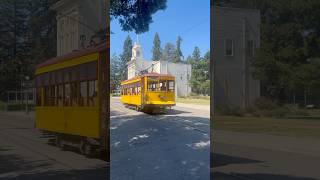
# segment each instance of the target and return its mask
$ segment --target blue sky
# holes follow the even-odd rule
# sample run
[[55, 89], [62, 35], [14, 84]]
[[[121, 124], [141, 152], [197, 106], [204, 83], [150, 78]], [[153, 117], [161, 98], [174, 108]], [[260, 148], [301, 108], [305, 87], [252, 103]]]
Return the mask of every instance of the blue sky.
[[[192, 53], [195, 46], [199, 46], [202, 56], [206, 51], [210, 50], [210, 0], [167, 0], [167, 7], [165, 10], [156, 12], [153, 16], [153, 23], [150, 24], [149, 31], [140, 35], [139, 36], [139, 41], [142, 47], [143, 55], [146, 60], [150, 60], [152, 56], [152, 50], [154, 34], [158, 32], [161, 42], [162, 49], [167, 41], [168, 42], [175, 44], [179, 34], [182, 38], [181, 50], [185, 58]], [[123, 32], [117, 20], [112, 20], [110, 28], [114, 34], [110, 34], [111, 50], [111, 55], [115, 53], [118, 55], [122, 53], [123, 43], [128, 34], [135, 43], [137, 35], [133, 32]]]

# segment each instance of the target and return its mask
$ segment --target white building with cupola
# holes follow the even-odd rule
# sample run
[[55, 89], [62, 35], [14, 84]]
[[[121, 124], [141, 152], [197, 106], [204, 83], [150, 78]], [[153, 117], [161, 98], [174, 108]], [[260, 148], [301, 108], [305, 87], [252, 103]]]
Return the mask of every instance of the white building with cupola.
[[143, 73], [151, 73], [168, 74], [174, 76], [176, 80], [176, 97], [181, 97], [189, 95], [191, 92], [191, 87], [189, 83], [189, 80], [191, 76], [191, 66], [190, 64], [182, 63], [174, 63], [166, 61], [156, 61], [146, 60], [143, 58], [143, 54], [141, 46], [139, 42], [135, 42], [133, 47], [132, 50], [132, 55], [131, 59], [127, 64], [127, 75], [128, 79], [130, 79]]

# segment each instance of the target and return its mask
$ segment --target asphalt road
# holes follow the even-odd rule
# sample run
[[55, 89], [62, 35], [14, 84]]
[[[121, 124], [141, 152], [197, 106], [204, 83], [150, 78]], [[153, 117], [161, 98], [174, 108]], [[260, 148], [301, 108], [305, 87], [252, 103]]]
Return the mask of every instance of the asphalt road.
[[[215, 131], [213, 135], [213, 152], [210, 156], [209, 110], [200, 106], [179, 105], [162, 115], [150, 115], [135, 111], [124, 107], [117, 98], [111, 98], [111, 161], [110, 174], [112, 180], [142, 180], [146, 179], [189, 180], [197, 179], [202, 180], [209, 179], [210, 173], [213, 180], [233, 180], [237, 179], [258, 180], [267, 180], [271, 179], [280, 180], [309, 180], [320, 179], [319, 165], [320, 161], [320, 140], [308, 140], [285, 137], [256, 134]], [[32, 113], [27, 116], [23, 113], [8, 113], [0, 112], [0, 180], [5, 179], [33, 179], [37, 180], [44, 179], [50, 180], [57, 179], [106, 179], [109, 167], [104, 160], [87, 158], [72, 149], [64, 151], [50, 144], [50, 136], [41, 133], [33, 128], [34, 118]], [[209, 168], [210, 159], [214, 167]]]
[[40, 180], [44, 179], [49, 180], [65, 180], [73, 179], [77, 180], [96, 179], [106, 179], [108, 170], [107, 162], [99, 159], [90, 159], [80, 154], [75, 150], [71, 149], [64, 151], [54, 146], [49, 141], [53, 138], [48, 135], [44, 134], [33, 128], [34, 126], [34, 117], [33, 113], [29, 114], [28, 116], [21, 112], [10, 113], [0, 112], [0, 179], [17, 180]]
[[216, 130], [213, 134], [213, 153], [211, 153], [211, 159], [213, 166], [211, 169], [213, 180], [226, 179], [227, 176], [230, 179], [265, 180], [311, 180], [320, 179], [320, 173], [319, 169], [320, 161], [320, 140], [316, 139], [306, 139], [271, 135], [247, 133], [220, 131]]
[[177, 106], [163, 114], [159, 115], [151, 115], [126, 108], [120, 103], [119, 98], [111, 98], [111, 121], [110, 125], [111, 133], [111, 162], [110, 175], [112, 180], [165, 180], [205, 180], [210, 178], [210, 171], [209, 167], [210, 161], [210, 146], [209, 109], [196, 108], [193, 106]]

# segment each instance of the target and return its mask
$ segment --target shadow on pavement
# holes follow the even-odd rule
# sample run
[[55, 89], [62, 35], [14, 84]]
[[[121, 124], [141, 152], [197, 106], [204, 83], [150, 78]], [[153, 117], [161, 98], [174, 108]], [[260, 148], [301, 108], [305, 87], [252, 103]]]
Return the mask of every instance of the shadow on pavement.
[[[155, 180], [170, 179], [185, 179], [196, 180], [209, 179], [210, 174], [209, 169], [210, 159], [208, 118], [181, 116], [153, 116], [145, 114], [131, 115], [112, 118], [110, 123], [111, 131], [111, 162], [112, 166], [111, 175], [111, 179], [122, 180], [128, 179], [132, 180], [151, 179]], [[204, 122], [196, 128], [201, 128], [204, 132], [193, 129], [192, 122]], [[186, 123], [189, 122], [190, 126]]]
[[[44, 180], [42, 179], [51, 180], [66, 180], [73, 179], [77, 180], [100, 179], [107, 179], [107, 174], [109, 177], [109, 167], [99, 167], [90, 169], [76, 170], [50, 170], [53, 164], [48, 163], [44, 161], [29, 161], [17, 155], [9, 154], [11, 149], [5, 148], [0, 148], [0, 180]], [[40, 170], [42, 172], [36, 172]]]
[[109, 173], [106, 173], [109, 171], [108, 168], [97, 168], [95, 169], [76, 170], [66, 171], [50, 171], [38, 173], [33, 173], [20, 175], [16, 177], [14, 177], [0, 178], [2, 180], [44, 180], [42, 179], [49, 180], [71, 180], [69, 179], [78, 180], [100, 180], [98, 179], [104, 180], [109, 179]]
[[30, 171], [36, 168], [41, 168], [39, 167], [48, 168], [52, 165], [51, 164], [43, 161], [29, 161], [25, 160], [17, 155], [11, 154], [8, 153], [12, 150], [10, 149], [8, 149], [0, 148], [0, 176], [3, 174], [10, 173], [14, 173], [20, 171]]
[[215, 171], [215, 168], [228, 165], [235, 164], [245, 164], [256, 163], [260, 163], [263, 161], [258, 161], [256, 160], [239, 157], [232, 156], [221, 154], [215, 153], [211, 153], [210, 159], [211, 169], [211, 175], [210, 173], [211, 180], [231, 180], [242, 179], [246, 180], [250, 179], [265, 180], [317, 180], [313, 178], [302, 177], [298, 177], [287, 175], [272, 174], [254, 173], [250, 174], [246, 173], [230, 173], [230, 174], [217, 171]]
[[221, 166], [223, 166], [231, 164], [242, 164], [255, 163], [259, 163], [263, 161], [259, 161], [251, 159], [250, 159], [239, 157], [232, 156], [221, 154], [215, 153], [211, 153], [210, 160], [210, 164], [211, 164], [213, 168]]
[[313, 178], [302, 177], [298, 177], [287, 175], [282, 175], [264, 174], [248, 174], [234, 173], [230, 174], [218, 172], [211, 172], [211, 180], [248, 180], [252, 179], [257, 180], [317, 180]]
[[167, 115], [175, 115], [189, 113], [191, 112], [184, 111], [173, 109], [167, 109], [166, 112]]

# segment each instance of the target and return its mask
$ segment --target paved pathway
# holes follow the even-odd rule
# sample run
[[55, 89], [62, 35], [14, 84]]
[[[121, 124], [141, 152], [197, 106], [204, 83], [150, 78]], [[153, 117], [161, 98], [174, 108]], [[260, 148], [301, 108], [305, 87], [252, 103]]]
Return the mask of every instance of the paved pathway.
[[5, 113], [0, 111], [0, 179], [12, 180], [43, 180], [41, 179], [53, 180], [57, 179], [61, 180], [78, 179], [84, 180], [89, 179], [106, 179], [108, 170], [107, 162], [97, 159], [89, 159], [75, 151], [64, 151], [50, 144], [49, 139], [53, 138], [45, 134], [41, 133], [36, 129], [34, 129], [34, 114], [32, 113], [26, 116], [24, 112]]
[[119, 101], [119, 98], [111, 98], [111, 122], [110, 126], [111, 130], [111, 179], [114, 180], [171, 180], [204, 180], [209, 179], [210, 171], [209, 166], [210, 158], [209, 145], [210, 147], [209, 134], [209, 112], [195, 109], [176, 106], [172, 110], [168, 110], [166, 114], [162, 115], [150, 115], [125, 108]]

